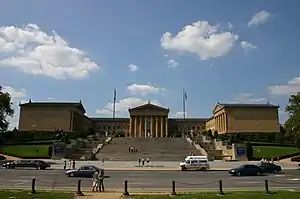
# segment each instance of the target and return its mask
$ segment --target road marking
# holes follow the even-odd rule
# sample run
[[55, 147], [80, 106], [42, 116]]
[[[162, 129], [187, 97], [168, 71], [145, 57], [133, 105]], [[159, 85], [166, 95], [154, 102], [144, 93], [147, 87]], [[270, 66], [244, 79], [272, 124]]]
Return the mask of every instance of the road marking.
[[287, 180], [296, 181], [300, 181], [300, 178], [295, 178], [291, 179], [287, 179]]

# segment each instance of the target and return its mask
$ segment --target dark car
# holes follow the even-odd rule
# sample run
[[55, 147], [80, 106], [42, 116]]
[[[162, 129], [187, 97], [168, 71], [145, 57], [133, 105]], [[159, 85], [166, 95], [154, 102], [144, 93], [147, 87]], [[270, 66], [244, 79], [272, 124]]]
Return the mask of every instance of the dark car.
[[245, 176], [260, 175], [265, 172], [264, 171], [264, 170], [257, 166], [258, 165], [247, 164], [246, 165], [242, 165], [236, 168], [229, 170], [229, 172], [231, 175], [238, 176]]
[[46, 161], [38, 160], [16, 160], [14, 161], [10, 161], [3, 164], [2, 166], [6, 168], [6, 169], [23, 168], [32, 168], [41, 169], [43, 170], [50, 167], [50, 164], [45, 162]]
[[93, 177], [93, 175], [97, 170], [99, 173], [100, 169], [99, 168], [92, 165], [87, 165], [89, 166], [83, 166], [78, 169], [74, 170], [68, 170], [66, 173], [67, 176], [70, 177], [84, 177], [89, 178]]
[[0, 154], [0, 160], [6, 160], [6, 157], [5, 156]]
[[282, 170], [281, 166], [271, 163], [259, 163], [257, 166], [264, 170], [264, 172], [269, 173], [277, 173], [281, 171], [282, 171]]

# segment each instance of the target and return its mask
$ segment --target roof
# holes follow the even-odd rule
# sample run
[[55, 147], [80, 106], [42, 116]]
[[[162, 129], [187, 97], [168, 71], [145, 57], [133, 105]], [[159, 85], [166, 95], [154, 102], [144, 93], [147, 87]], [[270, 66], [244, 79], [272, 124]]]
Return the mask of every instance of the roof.
[[90, 118], [92, 121], [97, 122], [112, 122], [114, 120], [116, 122], [129, 122], [130, 120], [130, 118], [114, 118], [116, 119], [110, 118], [103, 118], [105, 117], [101, 118], [92, 118], [94, 117]]
[[[184, 118], [185, 122], [201, 122], [201, 123], [206, 121], [209, 119], [207, 118], [185, 118], [185, 120]], [[183, 121], [183, 118], [168, 118], [168, 120], [173, 120], [178, 122]]]
[[85, 113], [86, 111], [81, 101], [79, 102], [31, 102], [31, 100], [29, 100], [29, 102], [21, 104], [18, 105], [21, 107], [74, 107], [79, 109]]
[[274, 108], [278, 109], [280, 107], [277, 105], [273, 105], [268, 103], [264, 104], [243, 104], [237, 103], [233, 104], [229, 103], [225, 104], [227, 103], [217, 103], [214, 109], [213, 108], [213, 112], [215, 112], [216, 108], [221, 106], [221, 108]]
[[152, 110], [165, 111], [169, 112], [169, 109], [158, 106], [150, 103], [150, 100], [148, 103], [143, 105], [132, 108], [129, 108], [129, 112], [131, 113], [131, 111], [142, 110]]

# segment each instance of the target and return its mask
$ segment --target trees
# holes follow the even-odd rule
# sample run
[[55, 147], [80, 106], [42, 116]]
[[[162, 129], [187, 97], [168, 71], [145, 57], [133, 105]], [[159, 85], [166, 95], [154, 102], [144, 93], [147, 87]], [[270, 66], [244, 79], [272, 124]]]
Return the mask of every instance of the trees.
[[6, 132], [8, 127], [9, 123], [7, 119], [7, 117], [12, 117], [14, 113], [14, 111], [12, 108], [12, 106], [11, 97], [9, 93], [3, 92], [1, 85], [0, 88], [0, 133], [2, 133]]
[[298, 94], [292, 95], [290, 96], [288, 105], [285, 107], [285, 111], [288, 112], [289, 116], [288, 120], [285, 122], [284, 127], [286, 134], [290, 137], [294, 139], [295, 139], [299, 136], [300, 136], [300, 96], [300, 92], [296, 93]]

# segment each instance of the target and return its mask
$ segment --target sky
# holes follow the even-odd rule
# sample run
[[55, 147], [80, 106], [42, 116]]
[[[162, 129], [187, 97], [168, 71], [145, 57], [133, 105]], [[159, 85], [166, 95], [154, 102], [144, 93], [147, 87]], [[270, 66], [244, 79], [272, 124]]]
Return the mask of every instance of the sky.
[[114, 0], [101, 0], [97, 1], [87, 0], [53, 0], [49, 1], [31, 0], [26, 1], [10, 0], [2, 0], [0, 8], [0, 83], [5, 91], [11, 94], [16, 113], [11, 120], [11, 127], [18, 126], [18, 104], [28, 101], [82, 101], [89, 117], [112, 117], [113, 89], [117, 89], [116, 117], [128, 117], [128, 109], [149, 102], [170, 109], [169, 117], [183, 117], [183, 88], [187, 94], [186, 109], [186, 117], [210, 117], [216, 103], [268, 103], [279, 105], [280, 121], [284, 122], [288, 116], [284, 111], [290, 95], [300, 91], [300, 70], [299, 66], [300, 38], [300, 25], [299, 0], [254, 0], [250, 1], [222, 0], [157, 1], [135, 0], [120, 1]]

